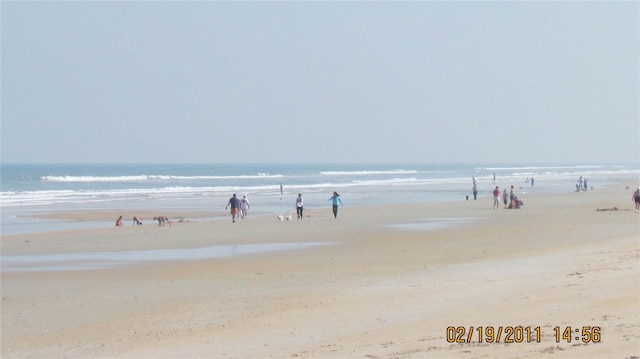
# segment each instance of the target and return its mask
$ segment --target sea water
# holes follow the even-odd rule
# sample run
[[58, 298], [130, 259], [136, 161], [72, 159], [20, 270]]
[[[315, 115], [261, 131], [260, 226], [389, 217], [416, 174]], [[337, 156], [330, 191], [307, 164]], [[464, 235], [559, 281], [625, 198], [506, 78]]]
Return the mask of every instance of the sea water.
[[329, 242], [291, 243], [267, 243], [219, 245], [195, 248], [158, 249], [110, 252], [90, 252], [35, 255], [2, 256], [2, 272], [51, 271], [94, 270], [112, 268], [134, 263], [148, 263], [160, 261], [171, 261], [224, 258], [249, 255], [253, 254], [291, 250], [327, 245], [332, 244]]
[[573, 165], [551, 164], [517, 164], [505, 165], [483, 164], [1, 164], [0, 169], [0, 207], [1, 219], [0, 234], [32, 233], [42, 231], [113, 226], [115, 218], [108, 218], [99, 222], [58, 221], [37, 219], [38, 215], [63, 211], [91, 210], [172, 208], [177, 211], [200, 211], [221, 213], [233, 193], [241, 197], [245, 194], [251, 201], [251, 215], [295, 214], [295, 199], [300, 192], [304, 198], [305, 208], [331, 208], [328, 199], [334, 191], [340, 192], [344, 206], [350, 206], [465, 200], [471, 193], [474, 177], [479, 191], [479, 199], [489, 198], [495, 185], [505, 188], [514, 185], [525, 202], [527, 194], [538, 192], [574, 191], [576, 182], [580, 176], [588, 180], [588, 186], [596, 189], [610, 184], [628, 181], [638, 182], [640, 178], [640, 164], [591, 164]]

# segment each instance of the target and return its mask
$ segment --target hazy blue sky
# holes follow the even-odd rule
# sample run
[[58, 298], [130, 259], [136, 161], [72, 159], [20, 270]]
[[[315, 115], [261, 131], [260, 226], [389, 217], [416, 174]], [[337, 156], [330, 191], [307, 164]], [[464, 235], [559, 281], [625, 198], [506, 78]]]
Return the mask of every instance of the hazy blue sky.
[[640, 2], [288, 2], [1, 2], [1, 155], [3, 162], [537, 162], [640, 162]]

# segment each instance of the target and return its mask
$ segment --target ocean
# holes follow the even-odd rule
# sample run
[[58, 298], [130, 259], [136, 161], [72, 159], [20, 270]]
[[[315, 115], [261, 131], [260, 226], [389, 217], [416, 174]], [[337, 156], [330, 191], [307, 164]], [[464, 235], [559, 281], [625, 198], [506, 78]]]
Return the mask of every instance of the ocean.
[[[540, 164], [531, 165], [523, 164], [500, 165], [484, 164], [0, 164], [0, 207], [1, 219], [0, 234], [34, 233], [45, 231], [107, 226], [113, 226], [115, 218], [100, 222], [72, 222], [36, 219], [39, 214], [63, 211], [110, 209], [136, 209], [171, 208], [182, 211], [211, 211], [212, 215], [221, 212], [232, 194], [247, 195], [251, 202], [251, 215], [262, 215], [295, 213], [294, 205], [298, 192], [303, 194], [306, 208], [330, 207], [328, 200], [334, 190], [339, 192], [345, 206], [353, 206], [443, 201], [464, 201], [471, 193], [474, 177], [479, 191], [479, 200], [490, 197], [491, 190], [497, 185], [503, 188], [514, 185], [525, 202], [527, 194], [534, 192], [574, 191], [576, 182], [580, 176], [588, 180], [588, 186], [595, 188], [627, 181], [639, 182], [640, 176], [640, 164], [588, 164], [584, 165]], [[533, 187], [530, 178], [535, 180]]]

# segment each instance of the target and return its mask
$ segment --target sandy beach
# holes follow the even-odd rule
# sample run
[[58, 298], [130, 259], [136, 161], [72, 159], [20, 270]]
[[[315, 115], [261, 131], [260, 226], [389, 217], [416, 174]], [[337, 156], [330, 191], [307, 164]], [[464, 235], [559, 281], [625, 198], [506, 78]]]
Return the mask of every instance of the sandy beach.
[[[273, 217], [251, 217], [233, 224], [226, 213], [163, 213], [172, 218], [217, 218], [178, 223], [160, 228], [149, 220], [158, 212], [157, 208], [134, 214], [143, 217], [144, 226], [130, 225], [133, 214], [126, 211], [67, 213], [55, 217], [73, 220], [100, 220], [125, 215], [124, 227], [2, 236], [1, 358], [554, 358], [640, 358], [640, 214], [635, 213], [626, 184], [586, 192], [549, 193], [524, 196], [525, 206], [520, 210], [493, 209], [488, 195], [475, 201], [341, 208], [337, 220], [332, 216], [330, 207], [306, 209], [303, 221], [278, 221]], [[29, 256], [77, 255], [79, 259], [86, 253], [133, 253], [142, 259], [94, 269], [33, 270], [28, 263], [4, 261]], [[216, 258], [144, 259], [145, 253], [166, 249], [196, 253], [215, 248], [232, 250]], [[281, 243], [280, 249], [248, 254], [241, 252], [246, 244], [266, 248]]]

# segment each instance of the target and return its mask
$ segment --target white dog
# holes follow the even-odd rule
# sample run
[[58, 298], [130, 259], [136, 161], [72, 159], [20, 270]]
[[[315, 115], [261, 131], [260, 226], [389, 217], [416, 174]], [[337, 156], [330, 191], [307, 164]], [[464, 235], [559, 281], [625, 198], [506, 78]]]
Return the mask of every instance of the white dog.
[[292, 221], [292, 216], [290, 215], [278, 215], [277, 218], [280, 221]]

